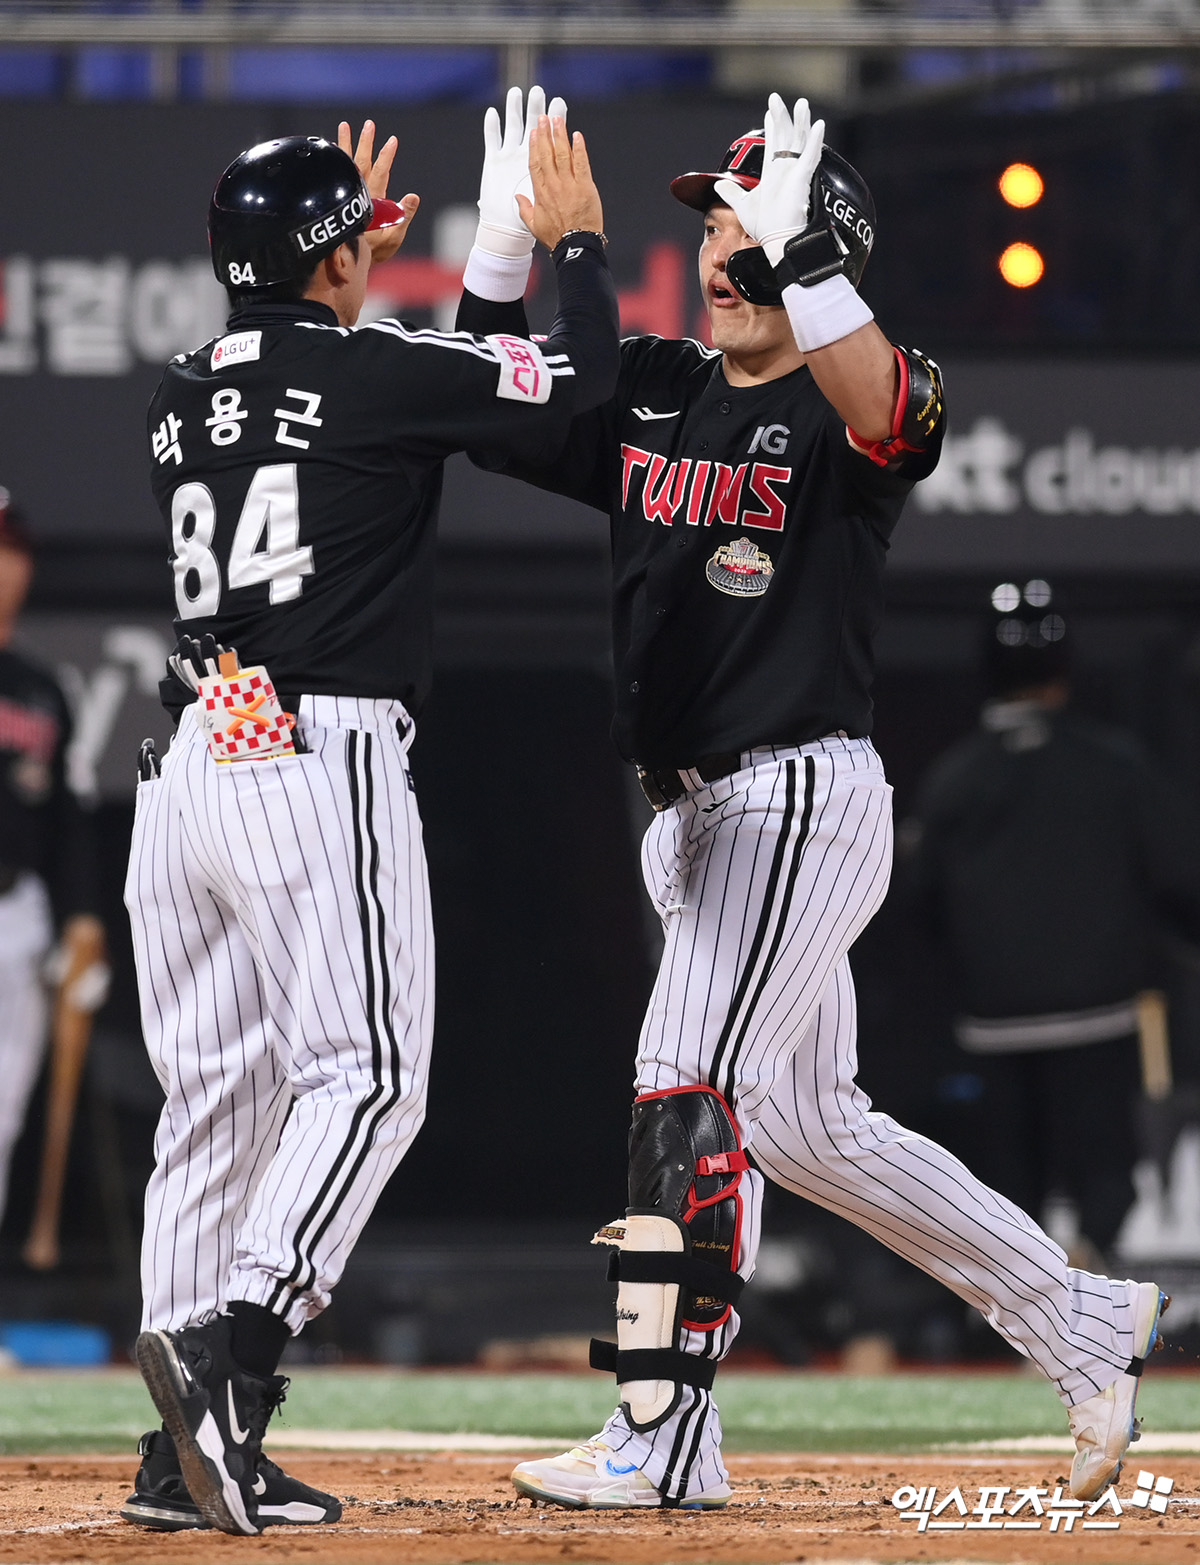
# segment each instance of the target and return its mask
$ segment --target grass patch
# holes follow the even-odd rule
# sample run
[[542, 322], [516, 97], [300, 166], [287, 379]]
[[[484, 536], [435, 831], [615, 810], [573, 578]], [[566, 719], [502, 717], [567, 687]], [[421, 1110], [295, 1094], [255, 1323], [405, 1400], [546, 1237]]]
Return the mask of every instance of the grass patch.
[[[953, 1442], [1067, 1433], [1061, 1403], [1045, 1383], [1015, 1375], [904, 1375], [870, 1378], [779, 1371], [723, 1374], [717, 1390], [729, 1451], [810, 1450], [917, 1451]], [[598, 1375], [487, 1375], [470, 1373], [300, 1369], [294, 1374], [281, 1428], [409, 1429], [439, 1433], [478, 1432], [576, 1440], [596, 1432], [612, 1408], [611, 1383]], [[0, 1379], [0, 1452], [8, 1454], [60, 1451], [132, 1451], [139, 1435], [158, 1421], [139, 1377], [130, 1370], [25, 1372]], [[1200, 1430], [1200, 1397], [1193, 1377], [1148, 1377], [1138, 1405], [1149, 1430]]]

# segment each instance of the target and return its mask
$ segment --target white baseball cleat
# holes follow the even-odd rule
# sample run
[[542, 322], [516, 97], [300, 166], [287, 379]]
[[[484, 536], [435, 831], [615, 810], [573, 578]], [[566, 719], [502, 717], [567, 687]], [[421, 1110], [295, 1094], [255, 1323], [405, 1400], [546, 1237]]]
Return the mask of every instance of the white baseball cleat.
[[[600, 1440], [590, 1440], [556, 1457], [520, 1463], [512, 1472], [512, 1481], [519, 1494], [572, 1509], [662, 1508], [662, 1494], [638, 1468], [624, 1461]], [[706, 1509], [724, 1507], [733, 1492], [726, 1484], [687, 1497], [678, 1504], [681, 1509]]]
[[1103, 1391], [1068, 1409], [1069, 1425], [1077, 1447], [1072, 1466], [1070, 1485], [1072, 1495], [1079, 1500], [1093, 1500], [1118, 1479], [1128, 1445], [1140, 1437], [1140, 1421], [1133, 1416], [1143, 1362], [1158, 1343], [1159, 1322], [1170, 1301], [1155, 1283], [1137, 1284], [1134, 1312], [1134, 1351], [1130, 1370], [1123, 1373]]

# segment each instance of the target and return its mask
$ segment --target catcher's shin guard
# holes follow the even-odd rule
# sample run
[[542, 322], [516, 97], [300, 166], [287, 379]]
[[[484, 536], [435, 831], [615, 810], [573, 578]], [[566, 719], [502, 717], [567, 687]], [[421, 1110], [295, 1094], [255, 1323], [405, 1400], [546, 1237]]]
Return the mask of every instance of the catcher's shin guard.
[[678, 1403], [680, 1385], [711, 1387], [717, 1361], [679, 1350], [680, 1331], [711, 1331], [725, 1322], [745, 1283], [738, 1273], [742, 1215], [741, 1179], [749, 1164], [725, 1098], [712, 1088], [696, 1086], [646, 1094], [636, 1099], [630, 1136], [629, 1208], [626, 1219], [599, 1231], [594, 1242], [615, 1246], [608, 1275], [619, 1283], [617, 1303], [617, 1344], [592, 1342], [592, 1367], [615, 1372], [632, 1427], [643, 1430], [664, 1420]]

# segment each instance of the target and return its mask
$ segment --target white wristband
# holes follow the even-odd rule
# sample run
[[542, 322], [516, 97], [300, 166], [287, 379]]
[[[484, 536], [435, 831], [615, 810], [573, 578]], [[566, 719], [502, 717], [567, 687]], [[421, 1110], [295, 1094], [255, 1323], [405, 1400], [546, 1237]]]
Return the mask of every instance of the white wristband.
[[536, 246], [534, 236], [523, 224], [518, 229], [488, 221], [481, 216], [477, 226], [474, 244], [492, 254], [514, 258], [530, 254]]
[[793, 283], [784, 289], [782, 296], [796, 342], [802, 351], [809, 352], [829, 345], [845, 337], [874, 319], [873, 313], [844, 275], [837, 275], [808, 287]]
[[463, 274], [463, 286], [477, 296], [491, 302], [513, 302], [523, 297], [532, 267], [532, 252], [519, 257], [497, 255], [475, 244], [470, 251]]

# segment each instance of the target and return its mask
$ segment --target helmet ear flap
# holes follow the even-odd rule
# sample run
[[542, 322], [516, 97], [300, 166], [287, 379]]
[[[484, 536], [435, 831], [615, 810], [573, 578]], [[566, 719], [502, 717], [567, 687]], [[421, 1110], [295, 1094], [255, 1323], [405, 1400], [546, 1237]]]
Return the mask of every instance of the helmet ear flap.
[[749, 303], [759, 306], [781, 306], [782, 294], [773, 269], [760, 246], [739, 249], [728, 257], [725, 268], [726, 278], [739, 295]]

